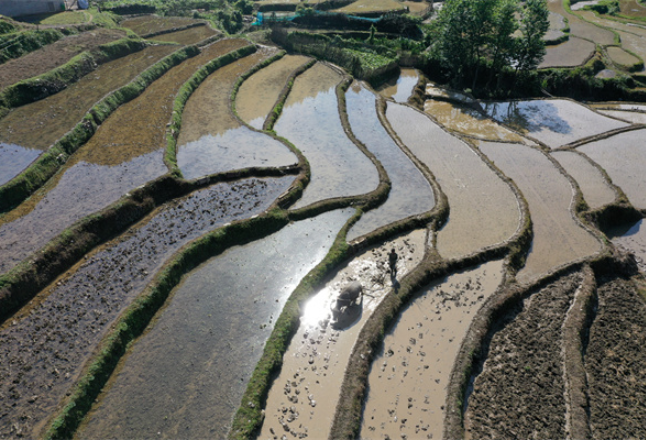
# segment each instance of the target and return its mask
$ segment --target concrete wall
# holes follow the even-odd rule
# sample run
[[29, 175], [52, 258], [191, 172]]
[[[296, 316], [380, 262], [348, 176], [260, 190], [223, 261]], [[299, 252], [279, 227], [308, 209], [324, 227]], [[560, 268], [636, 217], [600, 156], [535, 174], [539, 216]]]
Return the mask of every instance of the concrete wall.
[[62, 7], [65, 3], [63, 0], [0, 0], [0, 14], [7, 16], [14, 17], [24, 15], [45, 13], [61, 11]]

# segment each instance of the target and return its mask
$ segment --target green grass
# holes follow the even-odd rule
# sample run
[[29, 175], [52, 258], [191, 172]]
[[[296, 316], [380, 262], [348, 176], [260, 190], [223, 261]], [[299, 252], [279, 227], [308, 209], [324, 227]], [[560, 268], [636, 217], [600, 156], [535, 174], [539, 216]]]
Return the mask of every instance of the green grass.
[[91, 16], [90, 14], [84, 11], [66, 11], [51, 15], [38, 22], [38, 24], [49, 25], [66, 25], [81, 24], [90, 22]]

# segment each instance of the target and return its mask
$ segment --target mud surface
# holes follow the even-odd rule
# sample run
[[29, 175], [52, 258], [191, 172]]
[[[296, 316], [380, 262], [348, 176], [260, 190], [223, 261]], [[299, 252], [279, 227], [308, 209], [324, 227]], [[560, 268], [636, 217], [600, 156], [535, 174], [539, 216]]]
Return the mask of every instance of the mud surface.
[[153, 15], [146, 15], [122, 21], [120, 24], [123, 27], [130, 29], [139, 35], [145, 35], [171, 29], [187, 26], [196, 22], [194, 19], [181, 17], [160, 17]]
[[236, 110], [241, 119], [256, 129], [262, 129], [265, 119], [272, 110], [278, 98], [280, 93], [286, 85], [288, 76], [296, 69], [310, 60], [310, 58], [298, 55], [285, 55], [284, 57], [255, 73], [246, 80], [240, 88], [236, 97]]
[[205, 26], [198, 26], [176, 32], [161, 35], [151, 38], [152, 41], [173, 42], [185, 45], [190, 45], [198, 43], [219, 33], [207, 25]]
[[590, 329], [589, 341], [584, 359], [587, 376], [590, 408], [590, 422], [594, 439], [621, 438], [638, 438], [644, 435], [646, 423], [646, 354], [643, 345], [646, 335], [646, 304], [643, 296], [638, 293], [633, 284], [625, 280], [617, 279], [601, 284], [598, 289], [598, 313]]
[[[369, 250], [353, 259], [317, 294], [305, 306], [298, 331], [293, 338], [284, 356], [281, 371], [270, 389], [265, 410], [266, 416], [258, 439], [303, 438], [324, 439], [328, 437], [339, 399], [339, 394], [352, 349], [361, 329], [376, 307], [389, 294], [393, 294], [393, 280], [387, 272], [388, 264], [388, 252], [395, 247], [399, 256], [397, 264], [397, 277], [401, 278], [419, 264], [425, 252], [426, 231], [419, 230]], [[364, 293], [361, 304], [352, 306], [343, 319], [339, 320], [338, 326], [330, 323], [331, 316], [330, 307], [341, 289], [353, 281], [359, 281], [363, 285]]]
[[609, 138], [583, 145], [578, 150], [584, 153], [603, 168], [608, 174], [614, 183], [622, 189], [634, 206], [640, 209], [646, 208], [646, 177], [643, 172], [646, 161], [646, 146], [643, 141], [646, 134], [646, 130], [638, 130], [619, 134]]
[[612, 61], [621, 65], [629, 67], [640, 62], [638, 58], [619, 47], [611, 46], [606, 48], [606, 50]]
[[354, 135], [373, 153], [385, 168], [392, 185], [387, 201], [376, 209], [364, 213], [361, 219], [352, 226], [346, 237], [349, 241], [390, 223], [414, 215], [421, 214], [432, 209], [435, 204], [433, 191], [429, 183], [420, 171], [390, 137], [379, 120], [375, 104], [375, 95], [359, 83], [355, 81], [346, 94], [346, 103], [349, 122]]
[[323, 214], [315, 218], [294, 223], [266, 238], [245, 246], [233, 248], [206, 263], [188, 276], [174, 292], [167, 307], [160, 312], [146, 334], [135, 343], [90, 419], [79, 438], [225, 438], [229, 424], [273, 326], [286, 300], [299, 282], [327, 253], [338, 231], [354, 212], [351, 208]]
[[0, 65], [0, 90], [21, 80], [37, 76], [66, 63], [74, 56], [103, 44], [125, 37], [125, 32], [120, 30], [98, 28], [90, 31], [68, 36], [42, 48], [18, 58], [10, 60]]
[[275, 126], [276, 132], [294, 144], [308, 159], [311, 169], [311, 179], [302, 197], [294, 206], [298, 208], [329, 198], [362, 194], [372, 191], [378, 187], [378, 172], [370, 160], [345, 134], [338, 111], [338, 104], [335, 90], [342, 77], [331, 68], [319, 63], [297, 77], [292, 90], [285, 104], [281, 115]]
[[187, 103], [183, 114], [181, 131], [178, 140], [178, 165], [185, 178], [190, 179], [225, 171], [255, 166], [283, 166], [297, 163], [298, 159], [284, 144], [267, 135], [251, 130], [239, 123], [231, 111], [230, 104], [231, 89], [239, 76], [270, 55], [274, 52], [268, 50], [258, 52], [221, 68], [208, 77], [192, 95]]
[[524, 300], [522, 305], [508, 314], [491, 340], [482, 372], [475, 379], [473, 390], [467, 402], [468, 406], [465, 417], [466, 438], [566, 438], [565, 418], [566, 408], [564, 395], [565, 389], [562, 364], [562, 326], [575, 293], [583, 278], [578, 273], [557, 280]]
[[502, 279], [502, 261], [497, 261], [436, 281], [422, 290], [401, 313], [399, 318], [385, 336], [384, 342], [373, 362], [368, 381], [368, 392], [365, 404], [360, 437], [364, 439], [385, 438], [437, 439], [442, 438], [448, 385], [454, 362], [472, 320], [486, 300], [495, 292]]
[[583, 156], [573, 152], [567, 151], [556, 151], [551, 154], [563, 167], [567, 173], [571, 175], [578, 184], [589, 207], [593, 209], [599, 208], [614, 201], [617, 195], [599, 169], [592, 164]]
[[431, 99], [424, 102], [424, 111], [435, 118], [438, 122], [450, 130], [456, 131], [466, 135], [486, 140], [501, 141], [507, 141], [521, 143], [525, 142], [521, 136], [505, 127], [496, 123], [472, 108], [444, 101], [435, 100]]
[[627, 124], [601, 115], [574, 101], [557, 99], [539, 100], [500, 102], [493, 102], [485, 104], [485, 110], [492, 118], [536, 139], [553, 148], [573, 142], [579, 139], [626, 126]]
[[0, 141], [15, 144], [25, 148], [45, 150], [81, 121], [91, 107], [109, 93], [125, 85], [147, 68], [176, 49], [168, 46], [157, 46], [148, 48], [104, 64], [64, 90], [45, 99], [12, 110], [7, 116], [0, 120]]
[[178, 89], [195, 71], [199, 66], [231, 49], [227, 41], [209, 46], [200, 54], [175, 67], [148, 87], [139, 97], [123, 105], [101, 125], [94, 136], [70, 158], [62, 170], [31, 198], [2, 218], [0, 229], [0, 274], [8, 270], [32, 252], [38, 249], [75, 221], [117, 200], [129, 190], [165, 173], [167, 169], [163, 162], [164, 149], [166, 145], [165, 130], [171, 115], [173, 100]]
[[397, 102], [406, 102], [411, 95], [413, 90], [417, 83], [420, 75], [416, 69], [406, 68], [402, 68], [399, 76], [388, 81], [378, 88], [377, 87], [377, 92], [384, 97], [392, 99]]
[[593, 42], [572, 36], [568, 40], [557, 45], [546, 46], [546, 53], [538, 67], [539, 68], [566, 67], [574, 67], [584, 65], [591, 57], [595, 51], [596, 47]]
[[520, 212], [517, 200], [512, 190], [484, 161], [473, 149], [459, 139], [449, 134], [424, 114], [409, 107], [397, 104], [388, 104], [387, 117], [394, 130], [411, 152], [430, 169], [444, 193], [447, 195], [450, 208], [450, 215], [447, 223], [438, 234], [437, 249], [443, 258], [458, 258], [509, 239], [518, 229], [520, 218]]
[[502, 171], [515, 182], [527, 201], [533, 226], [533, 242], [525, 265], [517, 275], [518, 281], [525, 283], [548, 272], [558, 266], [593, 254], [601, 250], [601, 243], [575, 219], [571, 210], [573, 201], [574, 189], [569, 181], [544, 154], [536, 149], [518, 144], [481, 142], [479, 147]]
[[262, 211], [291, 184], [293, 177], [279, 179], [251, 179], [232, 184], [219, 184], [163, 206], [129, 232], [113, 242], [106, 244], [88, 256], [36, 299], [32, 308], [22, 311], [0, 328], [0, 374], [3, 378], [0, 385], [0, 436], [36, 438], [38, 429], [74, 382], [94, 348], [114, 320], [146, 286], [165, 261], [184, 244], [230, 221], [251, 216]]
[[631, 226], [627, 227], [625, 226], [612, 229], [608, 234], [614, 245], [626, 252], [632, 253], [635, 257], [639, 268], [642, 272], [646, 273], [646, 228], [643, 223], [643, 219]]

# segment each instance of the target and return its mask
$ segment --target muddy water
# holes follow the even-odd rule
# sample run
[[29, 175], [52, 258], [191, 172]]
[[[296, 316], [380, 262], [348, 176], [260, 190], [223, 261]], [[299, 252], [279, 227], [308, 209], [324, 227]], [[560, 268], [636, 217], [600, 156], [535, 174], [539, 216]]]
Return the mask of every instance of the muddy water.
[[251, 130], [238, 122], [231, 111], [230, 106], [231, 89], [239, 76], [270, 55], [271, 51], [260, 51], [221, 68], [208, 77], [192, 95], [186, 105], [182, 119], [182, 126], [178, 140], [178, 165], [185, 178], [191, 179], [224, 171], [254, 166], [283, 166], [297, 163], [298, 159], [284, 144], [267, 135]]
[[165, 173], [167, 169], [163, 163], [166, 124], [170, 119], [175, 92], [195, 71], [199, 66], [245, 42], [240, 40], [229, 40], [207, 47], [202, 54], [187, 60], [150, 85], [139, 97], [123, 105], [101, 125], [94, 136], [72, 156], [63, 169], [56, 175], [37, 193], [3, 218], [0, 227], [0, 273], [5, 272], [32, 252], [41, 247], [73, 222], [117, 200], [129, 190]]
[[449, 134], [423, 114], [409, 107], [397, 104], [389, 104], [387, 110], [387, 118], [401, 140], [433, 173], [443, 192], [447, 195], [450, 208], [449, 220], [439, 233], [437, 241], [437, 249], [444, 258], [457, 258], [509, 239], [519, 227], [520, 212], [517, 200], [511, 188], [466, 144], [457, 138]]
[[335, 89], [341, 80], [341, 76], [331, 68], [319, 63], [314, 66], [298, 77], [286, 102], [281, 115], [275, 126], [276, 132], [293, 143], [308, 159], [311, 169], [311, 179], [302, 197], [294, 206], [299, 208], [324, 199], [362, 194], [372, 191], [378, 186], [378, 173], [371, 161], [346, 136], [341, 123]]
[[368, 381], [368, 392], [364, 407], [360, 437], [364, 439], [389, 437], [393, 439], [399, 438], [436, 439], [442, 438], [448, 384], [454, 362], [471, 322], [484, 302], [496, 291], [502, 279], [502, 261], [494, 261], [431, 283], [420, 292], [402, 312], [386, 335], [383, 344], [373, 362]]
[[471, 108], [448, 102], [435, 100], [431, 99], [424, 102], [424, 111], [432, 116], [441, 124], [447, 128], [461, 133], [470, 136], [487, 140], [495, 140], [523, 143], [524, 141], [521, 136], [505, 127], [496, 123], [479, 112]]
[[84, 438], [224, 438], [248, 380], [262, 352], [266, 340], [286, 300], [302, 278], [326, 255], [338, 231], [354, 212], [350, 208], [324, 214], [315, 218], [291, 224], [273, 235], [245, 246], [233, 248], [194, 271], [176, 288], [168, 305], [158, 316], [146, 334], [136, 342], [79, 437]]
[[583, 156], [569, 151], [556, 151], [551, 154], [575, 180], [578, 184], [589, 207], [593, 209], [601, 207], [614, 201], [617, 195], [601, 172]]
[[539, 68], [562, 67], [574, 67], [582, 65], [587, 62], [594, 53], [596, 47], [593, 42], [571, 36], [568, 40], [557, 45], [546, 46], [546, 53], [538, 67]]
[[6, 416], [0, 419], [0, 438], [10, 434], [14, 423], [19, 424], [26, 438], [38, 438], [32, 429], [39, 426], [50, 414], [76, 379], [82, 366], [113, 321], [145, 287], [167, 259], [186, 243], [228, 222], [260, 213], [292, 183], [293, 177], [279, 179], [250, 179], [230, 184], [215, 185], [163, 206], [120, 238], [97, 249], [37, 298], [36, 305], [0, 328], [0, 377], [0, 394], [7, 397], [0, 400], [0, 412]]
[[533, 243], [525, 265], [516, 276], [519, 282], [526, 283], [548, 272], [552, 269], [563, 264], [589, 256], [601, 250], [601, 243], [574, 218], [571, 210], [573, 201], [574, 189], [568, 180], [545, 155], [536, 149], [519, 144], [495, 143], [479, 141], [480, 148], [508, 177], [512, 178], [528, 202], [533, 228]]
[[[0, 141], [15, 144], [24, 148], [42, 150], [46, 149], [76, 125], [93, 105], [111, 91], [123, 86], [148, 67], [177, 49], [169, 46], [154, 46], [104, 64], [64, 90], [45, 99], [12, 110], [7, 116], [0, 120]], [[24, 165], [14, 173], [17, 174], [24, 169]], [[4, 154], [0, 153], [0, 160], [4, 161]]]
[[610, 231], [608, 235], [609, 235], [614, 245], [623, 250], [634, 254], [641, 272], [646, 272], [646, 228], [643, 223], [643, 219], [636, 223], [628, 227], [616, 228]]
[[627, 126], [626, 123], [609, 118], [592, 111], [581, 104], [568, 100], [552, 99], [548, 100], [514, 101], [508, 102], [493, 102], [485, 104], [485, 110], [492, 118], [534, 138], [553, 148], [570, 143], [582, 138]]
[[416, 69], [406, 68], [402, 68], [399, 77], [391, 80], [380, 86], [377, 90], [383, 97], [392, 99], [398, 102], [406, 102], [410, 96], [419, 79], [419, 74]]
[[364, 214], [360, 220], [352, 226], [347, 236], [349, 241], [390, 223], [410, 216], [420, 214], [432, 209], [435, 203], [433, 191], [429, 183], [419, 170], [395, 143], [388, 134], [379, 121], [375, 105], [375, 96], [360, 83], [354, 82], [352, 86], [346, 93], [347, 112], [351, 128], [355, 136], [374, 154], [384, 167], [391, 181], [392, 186], [387, 201], [377, 208]]
[[244, 82], [240, 88], [236, 97], [236, 110], [241, 119], [256, 129], [262, 129], [265, 119], [272, 110], [278, 98], [280, 93], [285, 86], [289, 75], [296, 69], [310, 60], [310, 58], [298, 55], [286, 55], [286, 56], [255, 73], [246, 80]]
[[25, 148], [14, 144], [0, 142], [0, 185], [4, 184], [16, 176], [38, 157], [39, 157], [42, 152], [41, 150]]
[[[332, 422], [340, 397], [339, 393], [352, 348], [361, 329], [376, 307], [387, 294], [392, 294], [392, 279], [387, 275], [388, 253], [394, 245], [399, 256], [397, 267], [398, 277], [402, 277], [419, 264], [424, 254], [427, 231], [419, 230], [374, 248], [352, 260], [317, 294], [305, 306], [299, 327], [284, 356], [281, 371], [270, 389], [265, 410], [266, 416], [258, 439], [269, 439], [286, 435], [290, 438], [302, 438], [305, 433], [308, 438], [321, 439], [328, 438]], [[342, 323], [342, 328], [333, 328], [330, 324], [330, 307], [339, 290], [352, 281], [360, 281], [365, 289], [361, 305], [355, 305], [347, 321]]]
[[159, 35], [150, 39], [151, 41], [172, 42], [187, 45], [195, 44], [219, 33], [208, 26], [197, 26], [181, 31]]
[[605, 115], [624, 120], [631, 123], [638, 124], [646, 124], [646, 113], [637, 112], [633, 111], [611, 110], [599, 110], [599, 112]]
[[603, 168], [607, 172], [614, 184], [618, 185], [628, 197], [631, 203], [638, 209], [646, 209], [646, 177], [643, 172], [646, 161], [646, 147], [643, 142], [646, 135], [646, 130], [637, 130], [624, 133], [584, 145], [577, 149], [584, 153]]

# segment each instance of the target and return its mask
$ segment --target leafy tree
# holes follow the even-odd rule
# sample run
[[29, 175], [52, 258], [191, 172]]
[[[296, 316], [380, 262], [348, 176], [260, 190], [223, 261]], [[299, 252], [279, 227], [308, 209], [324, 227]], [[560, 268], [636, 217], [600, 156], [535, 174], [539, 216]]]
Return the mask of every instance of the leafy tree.
[[520, 25], [521, 37], [517, 39], [517, 47], [515, 56], [516, 62], [516, 70], [524, 71], [536, 68], [541, 61], [546, 52], [543, 37], [549, 28], [549, 14], [546, 5], [546, 0], [527, 0], [521, 10], [521, 23]]

